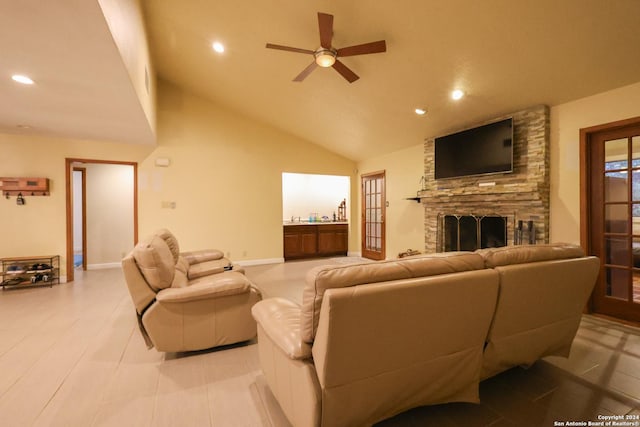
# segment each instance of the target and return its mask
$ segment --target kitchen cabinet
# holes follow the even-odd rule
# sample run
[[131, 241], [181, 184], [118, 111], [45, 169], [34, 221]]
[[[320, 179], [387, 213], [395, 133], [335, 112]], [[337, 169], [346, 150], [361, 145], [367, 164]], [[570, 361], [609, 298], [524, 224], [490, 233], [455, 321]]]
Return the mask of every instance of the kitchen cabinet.
[[285, 260], [311, 258], [329, 256], [346, 256], [348, 249], [348, 224], [344, 223], [320, 223], [316, 224], [295, 224], [285, 225], [283, 235], [284, 256]]
[[285, 260], [292, 259], [312, 257], [316, 255], [317, 249], [317, 233], [316, 226], [312, 225], [298, 225], [294, 226], [284, 226], [284, 256]]
[[348, 228], [346, 224], [328, 224], [326, 225], [321, 225], [317, 226], [318, 240], [318, 254], [322, 256], [339, 255], [346, 255], [348, 248]]

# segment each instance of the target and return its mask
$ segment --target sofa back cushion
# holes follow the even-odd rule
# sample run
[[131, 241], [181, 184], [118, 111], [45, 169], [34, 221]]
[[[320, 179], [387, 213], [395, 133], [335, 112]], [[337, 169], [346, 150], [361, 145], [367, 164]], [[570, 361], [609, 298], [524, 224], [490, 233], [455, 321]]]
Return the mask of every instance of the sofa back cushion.
[[483, 363], [482, 380], [515, 366], [532, 364], [537, 360], [548, 355], [567, 356], [581, 320], [583, 310], [590, 295], [600, 270], [600, 263], [597, 257], [584, 256], [584, 252], [579, 246], [562, 244], [513, 247], [491, 250], [485, 253], [487, 265], [493, 267], [500, 277], [500, 291], [492, 324], [488, 334]]
[[137, 264], [133, 256], [133, 252], [131, 252], [122, 259], [122, 266], [126, 283], [137, 313], [141, 314], [145, 309], [155, 298], [157, 291], [153, 290], [148, 284]]
[[156, 292], [162, 289], [170, 287], [174, 279], [175, 271], [175, 262], [171, 251], [165, 240], [156, 234], [141, 241], [134, 247], [133, 256], [140, 271], [151, 288]]
[[306, 276], [306, 283], [303, 291], [301, 317], [301, 334], [304, 341], [309, 343], [313, 342], [318, 325], [323, 296], [327, 289], [348, 287], [366, 284], [438, 275], [466, 271], [484, 269], [484, 260], [480, 255], [469, 252], [450, 252], [402, 258], [398, 260], [393, 260], [350, 265], [333, 266], [322, 266], [311, 269]]
[[453, 401], [478, 402], [478, 381], [486, 335], [494, 312], [498, 291], [498, 273], [491, 269], [478, 270], [327, 290], [322, 304], [320, 322], [312, 349], [313, 360], [322, 392], [322, 425], [335, 426], [341, 425], [358, 426], [368, 425], [413, 407]]
[[487, 339], [483, 363], [482, 379], [495, 375], [515, 366], [529, 366], [542, 357], [553, 355], [567, 357], [582, 317], [583, 311], [593, 288], [599, 272], [600, 263], [597, 257], [576, 258], [500, 266], [494, 269], [500, 274], [500, 293], [491, 327]]
[[163, 239], [166, 243], [171, 252], [174, 259], [174, 265], [178, 262], [180, 254], [180, 249], [179, 244], [175, 236], [167, 229], [158, 229], [154, 234]]
[[506, 247], [483, 249], [475, 251], [484, 258], [486, 267], [493, 268], [500, 266], [565, 259], [585, 257], [584, 250], [579, 246], [571, 244], [560, 243], [554, 244], [506, 246]]

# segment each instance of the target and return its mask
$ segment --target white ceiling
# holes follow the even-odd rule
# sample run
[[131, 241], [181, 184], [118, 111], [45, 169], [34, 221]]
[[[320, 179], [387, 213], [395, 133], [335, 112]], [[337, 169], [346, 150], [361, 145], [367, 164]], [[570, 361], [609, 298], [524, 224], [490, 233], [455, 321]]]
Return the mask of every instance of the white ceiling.
[[[158, 76], [246, 116], [318, 144], [356, 161], [421, 143], [425, 137], [441, 135], [537, 104], [555, 105], [640, 81], [639, 0], [469, 0], [333, 1], [142, 0], [153, 58]], [[133, 141], [132, 134], [147, 125], [96, 0], [69, 0], [63, 3], [31, 0], [3, 0], [0, 16], [0, 131], [45, 133], [54, 135]], [[313, 50], [319, 46], [317, 16], [318, 11], [334, 14], [334, 47], [343, 47], [383, 39], [387, 40], [387, 53], [349, 57], [341, 61], [361, 77], [351, 85], [332, 69], [316, 69], [302, 84], [290, 81], [312, 61], [312, 56], [264, 48], [267, 42]], [[28, 72], [38, 83], [33, 87], [19, 87], [8, 79], [13, 72]], [[214, 39], [225, 43], [227, 50], [222, 56], [210, 50]], [[461, 101], [453, 102], [448, 95], [456, 87], [468, 93]], [[412, 113], [415, 107], [427, 107], [427, 116], [419, 117]], [[20, 124], [31, 125], [31, 129], [17, 129]]]

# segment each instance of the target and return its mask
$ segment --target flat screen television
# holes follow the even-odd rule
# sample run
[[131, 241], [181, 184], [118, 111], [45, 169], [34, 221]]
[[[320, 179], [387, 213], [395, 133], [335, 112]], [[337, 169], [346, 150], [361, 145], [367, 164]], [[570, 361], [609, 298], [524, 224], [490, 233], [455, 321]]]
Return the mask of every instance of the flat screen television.
[[435, 179], [449, 178], [476, 175], [513, 172], [513, 118], [508, 118], [481, 126], [441, 137], [435, 138], [434, 175]]

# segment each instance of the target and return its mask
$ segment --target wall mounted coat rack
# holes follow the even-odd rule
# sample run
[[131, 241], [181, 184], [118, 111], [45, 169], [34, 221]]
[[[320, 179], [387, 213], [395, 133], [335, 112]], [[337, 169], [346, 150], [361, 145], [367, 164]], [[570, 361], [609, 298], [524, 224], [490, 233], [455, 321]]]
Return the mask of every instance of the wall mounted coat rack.
[[15, 178], [3, 177], [0, 180], [0, 189], [3, 195], [8, 198], [11, 196], [49, 196], [49, 178], [33, 177]]

